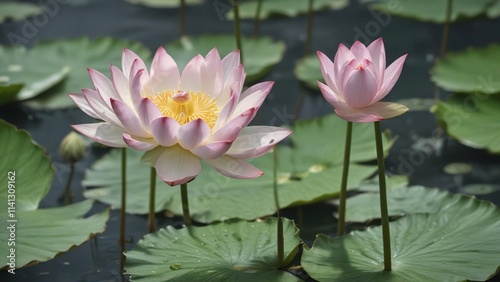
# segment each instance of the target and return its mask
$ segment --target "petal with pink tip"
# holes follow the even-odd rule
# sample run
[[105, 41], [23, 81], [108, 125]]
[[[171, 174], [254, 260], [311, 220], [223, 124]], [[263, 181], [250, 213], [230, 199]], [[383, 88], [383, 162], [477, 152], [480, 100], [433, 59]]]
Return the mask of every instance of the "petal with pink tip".
[[201, 91], [201, 67], [204, 62], [202, 55], [198, 55], [191, 59], [185, 67], [182, 73], [181, 78], [181, 83], [180, 88], [189, 91]]
[[176, 63], [163, 47], [159, 47], [156, 52], [151, 65], [150, 83], [150, 87], [154, 93], [161, 92], [167, 89], [178, 89], [180, 85], [180, 74]]
[[120, 69], [115, 66], [111, 65], [111, 76], [113, 85], [116, 91], [121, 98], [122, 101], [126, 103], [129, 107], [133, 107], [133, 106], [130, 93], [129, 82], [128, 78], [125, 75]]
[[215, 47], [207, 55], [204, 62], [201, 67], [201, 90], [205, 93], [212, 97], [217, 97], [221, 91], [223, 86], [223, 68], [219, 53]]
[[166, 184], [173, 186], [185, 183], [195, 178], [201, 172], [201, 164], [199, 158], [190, 152], [178, 146], [173, 146], [165, 149], [161, 155], [157, 160], [155, 164], [157, 174]]
[[336, 113], [342, 118], [349, 121], [354, 122], [373, 122], [391, 118], [396, 117], [403, 114], [409, 110], [406, 106], [397, 103], [385, 102], [378, 102], [374, 104], [364, 108], [358, 109], [335, 109]]
[[241, 93], [245, 77], [244, 68], [243, 64], [239, 66], [232, 70], [226, 80], [225, 80], [223, 88], [219, 96], [213, 98], [217, 98], [217, 104], [221, 109], [227, 103], [230, 97], [231, 91], [233, 89], [236, 95], [237, 100], [239, 100], [239, 96]]
[[243, 128], [251, 121], [255, 112], [255, 109], [250, 109], [235, 118], [231, 120], [223, 126], [212, 133], [209, 138], [209, 142], [224, 141], [229, 141], [231, 142], [235, 140], [240, 133]]
[[146, 69], [146, 66], [143, 61], [137, 54], [130, 50], [125, 48], [123, 51], [122, 56], [122, 69], [125, 76], [129, 79], [135, 75], [135, 71], [131, 76], [131, 71], [135, 61], [137, 61], [136, 66], [133, 68], [138, 69]]
[[179, 123], [175, 119], [168, 117], [161, 117], [151, 122], [151, 126], [152, 134], [156, 141], [163, 146], [168, 147], [175, 145], [177, 142], [177, 133], [180, 127]]
[[337, 84], [340, 77], [341, 71], [344, 66], [350, 62], [355, 59], [355, 57], [352, 53], [345, 45], [341, 44], [340, 43], [338, 49], [334, 58], [334, 72], [332, 78]]
[[141, 123], [139, 119], [136, 115], [127, 105], [122, 102], [117, 100], [111, 99], [111, 102], [113, 109], [126, 131], [133, 135], [146, 138], [150, 138], [151, 136], [144, 128]]
[[198, 146], [190, 150], [193, 153], [199, 157], [205, 159], [211, 159], [218, 158], [227, 152], [231, 146], [231, 142], [226, 141], [222, 141], [220, 142], [216, 142]]
[[337, 94], [332, 91], [328, 86], [318, 81], [318, 86], [324, 98], [335, 108], [344, 108], [348, 106], [342, 101], [338, 98]]
[[149, 151], [153, 149], [158, 146], [158, 143], [152, 138], [145, 139], [143, 138], [133, 137], [129, 134], [128, 133], [124, 133], [123, 135], [123, 139], [126, 144], [130, 147], [137, 150], [144, 151]]
[[227, 122], [233, 114], [234, 110], [235, 110], [238, 103], [238, 101], [234, 92], [232, 92], [229, 100], [226, 104], [222, 109], [218, 117], [215, 125], [213, 128], [214, 132], [215, 131], [227, 123]]
[[88, 68], [88, 72], [89, 74], [96, 91], [98, 91], [100, 95], [106, 103], [110, 106], [109, 98], [110, 99], [111, 98], [119, 100], [121, 100], [120, 96], [117, 94], [112, 83], [106, 76], [99, 72], [93, 69]]
[[156, 105], [147, 98], [143, 98], [139, 104], [138, 109], [138, 115], [140, 120], [145, 128], [149, 130], [151, 122], [163, 116], [162, 114]]
[[214, 168], [215, 170], [224, 175], [232, 178], [245, 179], [257, 178], [263, 174], [263, 172], [252, 165], [240, 159], [236, 159], [228, 156], [223, 156], [216, 159], [209, 159], [205, 160], [208, 164]]
[[349, 107], [354, 108], [360, 108], [365, 107], [371, 104], [371, 102], [377, 93], [378, 91], [378, 81], [377, 81], [374, 73], [372, 73], [370, 66], [374, 67], [371, 62], [365, 60], [365, 67], [361, 67], [354, 70], [352, 74], [346, 82], [343, 91], [344, 91], [343, 95], [346, 103]]
[[233, 113], [232, 117], [235, 117], [243, 113], [249, 109], [254, 108], [256, 112], [257, 111], [263, 103], [269, 92], [270, 91], [258, 91], [251, 94], [252, 95], [247, 95], [244, 99], [240, 100], [236, 108]]
[[379, 101], [385, 97], [392, 89], [398, 80], [402, 70], [404, 62], [407, 56], [407, 54], [405, 54], [392, 63], [386, 70], [384, 75], [384, 79], [378, 94], [374, 98], [373, 102]]
[[102, 98], [97, 91], [89, 89], [82, 89], [83, 94], [86, 100], [89, 105], [97, 115], [99, 115], [101, 119], [117, 126], [122, 127], [121, 123], [111, 108], [104, 102]]
[[243, 129], [238, 137], [236, 138], [231, 147], [227, 152], [226, 155], [240, 159], [255, 158], [260, 156], [266, 153], [274, 147], [279, 142], [292, 133], [290, 130], [284, 128], [268, 126], [250, 126]]
[[90, 106], [85, 98], [85, 96], [81, 94], [74, 93], [70, 93], [69, 95], [70, 97], [81, 110], [88, 115], [96, 119], [101, 119], [101, 117], [97, 114], [94, 111]]
[[180, 146], [184, 148], [189, 150], [203, 143], [210, 135], [211, 130], [207, 123], [201, 119], [196, 119], [185, 124], [180, 127], [178, 131], [177, 138]]
[[240, 52], [241, 51], [237, 50], [232, 52], [225, 56], [222, 60], [223, 73], [224, 77], [223, 76], [224, 81], [226, 81], [232, 71], [240, 65]]
[[242, 100], [249, 96], [253, 95], [254, 93], [261, 92], [269, 93], [274, 85], [276, 83], [273, 81], [266, 81], [254, 85], [245, 90], [240, 96], [240, 100]]
[[122, 134], [126, 131], [122, 128], [108, 123], [92, 123], [88, 124], [84, 124], [72, 125], [72, 128], [87, 137], [101, 144], [111, 147], [127, 147], [127, 146], [122, 137]]
[[336, 92], [338, 92], [335, 78], [335, 67], [333, 62], [323, 53], [319, 51], [317, 53], [319, 61], [320, 61], [320, 66], [323, 77], [327, 85], [332, 88]]
[[351, 52], [358, 61], [366, 60], [371, 61], [372, 61], [372, 58], [370, 53], [365, 45], [358, 41], [357, 41], [351, 46], [350, 50]]
[[141, 70], [137, 72], [137, 73], [130, 81], [130, 95], [133, 106], [133, 107], [130, 108], [136, 111], [140, 102], [143, 98], [142, 93], [142, 86], [143, 84], [141, 83], [144, 72], [145, 71]]
[[371, 55], [373, 64], [374, 64], [377, 69], [377, 80], [382, 81], [383, 81], [386, 67], [386, 57], [384, 45], [382, 38], [378, 38], [378, 39], [372, 42], [367, 48]]

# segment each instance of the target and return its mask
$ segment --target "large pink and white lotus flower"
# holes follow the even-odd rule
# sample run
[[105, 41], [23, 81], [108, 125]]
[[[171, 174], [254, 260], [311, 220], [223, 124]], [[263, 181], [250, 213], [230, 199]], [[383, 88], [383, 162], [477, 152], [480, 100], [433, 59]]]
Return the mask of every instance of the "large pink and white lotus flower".
[[405, 59], [407, 55], [403, 55], [386, 68], [386, 59], [383, 41], [380, 37], [367, 47], [357, 40], [349, 50], [345, 45], [340, 44], [333, 63], [325, 54], [319, 51], [317, 53], [320, 61], [322, 73], [326, 83], [317, 82], [324, 97], [335, 109], [336, 114], [347, 121], [356, 122], [374, 122], [398, 116], [408, 111], [407, 107], [398, 103], [386, 102], [378, 102], [390, 92], [400, 76]]
[[221, 59], [217, 49], [213, 49], [205, 57], [198, 55], [192, 59], [180, 73], [175, 61], [160, 46], [155, 55], [149, 72], [143, 60], [130, 50], [124, 49], [122, 57], [122, 69], [111, 65], [111, 80], [96, 70], [88, 70], [95, 89], [83, 89], [81, 94], [69, 94], [80, 109], [90, 116], [103, 121], [99, 123], [73, 125], [74, 129], [99, 143], [113, 147], [131, 147], [138, 150], [146, 151], [142, 159], [156, 168], [158, 176], [169, 185], [178, 185], [194, 179], [201, 171], [201, 159], [223, 175], [234, 178], [254, 178], [262, 175], [262, 171], [245, 161], [245, 159], [258, 157], [271, 150], [273, 146], [291, 133], [288, 129], [268, 126], [248, 126], [271, 89], [274, 82], [264, 82], [252, 86], [242, 93], [245, 75], [238, 50]]

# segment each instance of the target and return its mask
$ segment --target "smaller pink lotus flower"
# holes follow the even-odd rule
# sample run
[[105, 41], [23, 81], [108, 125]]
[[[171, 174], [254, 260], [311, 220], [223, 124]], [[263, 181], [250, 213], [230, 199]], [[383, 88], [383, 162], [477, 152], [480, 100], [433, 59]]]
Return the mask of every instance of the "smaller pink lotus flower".
[[380, 102], [392, 89], [399, 77], [405, 60], [406, 54], [397, 59], [386, 70], [386, 60], [383, 39], [379, 38], [366, 47], [357, 40], [349, 50], [345, 45], [340, 44], [333, 63], [326, 55], [319, 51], [317, 52], [321, 65], [321, 69], [326, 85], [318, 81], [319, 87], [324, 97], [335, 109], [336, 114], [347, 121], [356, 122], [374, 122], [398, 116], [408, 111], [407, 107], [398, 103]]

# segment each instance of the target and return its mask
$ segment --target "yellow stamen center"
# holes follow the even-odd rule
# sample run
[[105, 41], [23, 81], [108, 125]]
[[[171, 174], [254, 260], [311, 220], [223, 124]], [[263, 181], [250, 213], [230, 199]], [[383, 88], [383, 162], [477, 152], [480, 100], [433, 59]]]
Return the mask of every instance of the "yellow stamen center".
[[204, 120], [213, 129], [220, 112], [215, 99], [205, 94], [206, 93], [181, 90], [166, 90], [156, 95], [148, 97], [158, 108], [164, 116], [173, 118], [181, 125], [182, 125], [193, 120], [200, 119]]

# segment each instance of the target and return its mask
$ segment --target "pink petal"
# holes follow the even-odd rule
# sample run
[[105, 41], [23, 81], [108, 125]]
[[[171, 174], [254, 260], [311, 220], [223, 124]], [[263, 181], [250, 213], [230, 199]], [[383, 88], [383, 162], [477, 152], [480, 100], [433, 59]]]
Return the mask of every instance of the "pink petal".
[[94, 111], [90, 106], [85, 98], [85, 96], [81, 94], [74, 93], [70, 93], [69, 95], [70, 97], [81, 110], [88, 115], [96, 119], [101, 119], [101, 117], [97, 114]]
[[262, 82], [254, 85], [245, 90], [240, 96], [240, 101], [246, 98], [247, 97], [259, 92], [263, 92], [268, 93], [270, 92], [275, 83], [274, 81], [265, 81], [267, 82]]
[[373, 102], [378, 101], [382, 99], [390, 92], [397, 81], [398, 80], [402, 70], [404, 62], [407, 56], [407, 54], [405, 54], [392, 63], [386, 70], [384, 75], [384, 79], [381, 87], [378, 94], [376, 96], [373, 101]]
[[135, 71], [131, 76], [131, 71], [133, 67], [135, 61], [137, 61], [135, 66], [134, 69], [146, 69], [146, 66], [141, 58], [131, 50], [125, 48], [123, 51], [122, 56], [122, 68], [123, 72], [127, 79], [131, 79], [135, 74]]
[[221, 91], [223, 86], [223, 68], [219, 53], [215, 47], [207, 55], [204, 62], [201, 67], [201, 90], [205, 93], [212, 97], [217, 97]]
[[358, 41], [357, 41], [351, 46], [350, 50], [351, 52], [358, 61], [366, 60], [371, 61], [372, 61], [372, 58], [370, 53], [365, 45]]
[[377, 80], [379, 81], [383, 81], [386, 65], [386, 57], [384, 45], [382, 38], [378, 38], [378, 39], [372, 42], [367, 48], [371, 55], [373, 64], [374, 64], [377, 69]]
[[151, 126], [152, 134], [156, 141], [163, 146], [168, 147], [175, 145], [177, 142], [177, 133], [180, 127], [179, 123], [175, 119], [168, 117], [162, 117], [152, 121]]
[[179, 146], [173, 146], [165, 149], [162, 154], [157, 160], [155, 165], [158, 176], [167, 184], [173, 186], [185, 183], [195, 178], [201, 172], [201, 164], [198, 157], [188, 151], [183, 149]]
[[370, 70], [370, 63], [373, 67], [373, 64], [369, 61], [365, 61], [366, 67], [358, 70], [353, 70], [352, 74], [344, 85], [343, 94], [346, 104], [353, 108], [360, 108], [368, 106], [372, 101], [378, 91], [378, 83], [374, 74]]
[[222, 59], [223, 72], [224, 78], [223, 76], [224, 81], [226, 81], [231, 73], [236, 68], [240, 65], [240, 52], [241, 51], [237, 50], [230, 53]]
[[317, 82], [321, 92], [324, 98], [335, 108], [344, 108], [348, 106], [343, 101], [338, 98], [336, 93], [335, 93], [326, 85], [320, 82]]
[[219, 96], [213, 98], [217, 98], [217, 104], [221, 109], [228, 102], [231, 92], [232, 88], [237, 96], [237, 100], [239, 100], [245, 77], [244, 68], [243, 64], [239, 66], [232, 70], [226, 80], [225, 80], [223, 88]]
[[122, 101], [126, 103], [129, 107], [133, 107], [131, 97], [129, 85], [129, 81], [128, 79], [122, 71], [115, 66], [111, 65], [111, 72], [112, 82], [115, 89], [118, 94], [121, 98]]
[[223, 156], [216, 159], [209, 159], [205, 160], [208, 164], [214, 168], [215, 170], [224, 175], [232, 178], [245, 179], [257, 178], [263, 174], [263, 172], [252, 165], [240, 159], [236, 159], [228, 156]]
[[111, 98], [119, 100], [121, 100], [120, 96], [117, 94], [111, 81], [105, 76], [101, 73], [93, 69], [88, 68], [88, 72], [89, 74], [93, 84], [95, 88], [106, 103], [110, 106], [109, 99]]
[[142, 124], [146, 129], [150, 129], [150, 125], [152, 121], [164, 116], [162, 114], [156, 105], [147, 98], [143, 98], [139, 104], [138, 109], [138, 114], [139, 118], [142, 123]]
[[334, 63], [323, 53], [319, 51], [317, 51], [318, 58], [320, 62], [320, 66], [322, 74], [323, 77], [327, 85], [336, 88], [336, 83], [334, 77], [335, 70]]
[[151, 72], [150, 87], [154, 93], [161, 92], [165, 90], [170, 89], [174, 90], [179, 89], [181, 79], [180, 78], [178, 67], [175, 61], [167, 53], [163, 47], [159, 47], [153, 59], [151, 66]]
[[254, 114], [257, 111], [254, 109], [250, 109], [235, 118], [231, 120], [223, 126], [215, 131], [209, 138], [209, 142], [223, 141], [227, 141], [231, 142], [234, 141], [241, 131], [253, 118]]
[[238, 137], [236, 138], [231, 147], [227, 152], [226, 155], [240, 159], [255, 158], [260, 156], [266, 153], [274, 147], [279, 142], [292, 133], [290, 130], [284, 128], [267, 126], [251, 126], [243, 129]]
[[332, 79], [337, 83], [340, 78], [340, 74], [343, 67], [348, 63], [355, 59], [354, 55], [352, 53], [345, 45], [341, 44], [340, 43], [338, 49], [334, 58], [334, 72], [332, 76]]
[[232, 92], [229, 100], [226, 104], [222, 109], [218, 117], [215, 125], [213, 129], [214, 131], [218, 129], [222, 126], [227, 123], [227, 122], [233, 114], [234, 111], [238, 103], [238, 101], [234, 92]]
[[180, 146], [184, 148], [189, 150], [199, 145], [205, 141], [210, 135], [211, 130], [207, 123], [201, 119], [196, 119], [185, 124], [180, 127], [178, 131], [177, 138]]
[[201, 158], [205, 159], [209, 159], [218, 158], [227, 152], [231, 146], [231, 142], [223, 141], [219, 142], [216, 142], [198, 146], [190, 150], [193, 153]]
[[150, 138], [149, 139], [137, 138], [132, 137], [130, 134], [126, 133], [123, 134], [123, 139], [126, 144], [130, 147], [137, 150], [144, 151], [149, 151], [153, 149], [158, 146], [158, 144], [154, 139]]
[[260, 91], [254, 92], [250, 95], [248, 95], [238, 103], [236, 108], [233, 113], [232, 117], [235, 117], [252, 108], [256, 111], [258, 110], [264, 101], [268, 94], [270, 89], [266, 90], [268, 91]]
[[86, 100], [89, 105], [93, 110], [101, 119], [117, 126], [121, 127], [122, 125], [111, 108], [105, 103], [100, 95], [97, 91], [89, 89], [82, 89], [83, 94]]
[[127, 105], [122, 102], [117, 100], [111, 99], [111, 103], [114, 111], [116, 115], [122, 124], [126, 131], [133, 135], [146, 138], [150, 138], [151, 136], [144, 128], [141, 123], [139, 119], [136, 115]]
[[358, 109], [335, 109], [336, 113], [342, 118], [349, 121], [354, 122], [373, 122], [391, 118], [401, 115], [408, 111], [408, 108], [405, 106], [397, 103], [383, 102], [378, 102], [374, 104], [364, 108]]
[[144, 70], [140, 70], [135, 74], [130, 81], [130, 94], [132, 103], [134, 107], [131, 107], [131, 109], [136, 110], [138, 109], [138, 106], [140, 102], [143, 98], [142, 91], [143, 87], [142, 86], [142, 77], [144, 74]]
[[201, 66], [204, 62], [202, 55], [198, 55], [191, 59], [188, 63], [184, 69], [181, 76], [181, 83], [180, 88], [187, 91], [201, 91]]
[[107, 123], [92, 123], [88, 124], [84, 124], [72, 125], [72, 128], [91, 139], [101, 144], [111, 147], [127, 147], [127, 146], [122, 137], [122, 134], [125, 132], [123, 128]]

